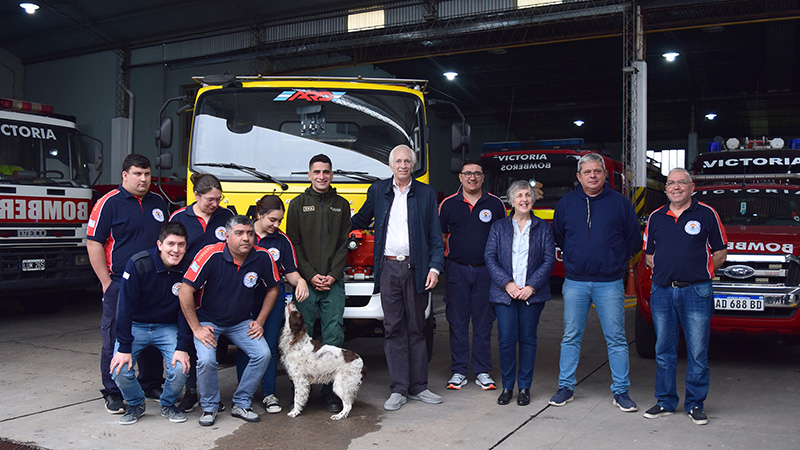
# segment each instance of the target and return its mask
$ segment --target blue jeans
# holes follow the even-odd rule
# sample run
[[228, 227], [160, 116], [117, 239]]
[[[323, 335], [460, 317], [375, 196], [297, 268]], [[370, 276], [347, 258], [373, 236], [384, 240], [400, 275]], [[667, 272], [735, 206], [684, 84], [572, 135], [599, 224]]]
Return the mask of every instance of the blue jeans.
[[[160, 351], [167, 369], [167, 375], [160, 401], [161, 406], [170, 406], [174, 405], [183, 388], [188, 376], [183, 373], [183, 366], [178, 362], [172, 368], [172, 360], [177, 344], [178, 328], [176, 324], [148, 323], [132, 322], [132, 331], [133, 341], [131, 349], [132, 365], [135, 366], [138, 358], [144, 348], [151, 345]], [[145, 395], [132, 367], [125, 365], [117, 375], [115, 369], [110, 375], [120, 390], [125, 400], [132, 406], [143, 404], [145, 400]], [[114, 352], [118, 352], [119, 342], [116, 342]]]
[[[524, 301], [512, 300], [509, 305], [501, 304], [495, 304], [495, 314], [497, 318], [500, 365], [502, 378], [503, 389], [513, 389], [516, 381], [521, 389], [530, 389], [532, 382], [537, 346], [537, 330], [540, 316], [544, 307], [544, 303], [534, 303], [529, 305]], [[519, 370], [517, 370], [517, 343], [519, 343]]]
[[657, 366], [655, 388], [655, 395], [658, 404], [670, 411], [675, 411], [679, 400], [676, 388], [677, 349], [680, 329], [683, 328], [687, 348], [686, 388], [684, 406], [686, 413], [696, 406], [702, 409], [709, 389], [710, 373], [708, 363], [708, 348], [710, 336], [710, 323], [713, 310], [713, 290], [711, 280], [681, 288], [652, 284], [650, 302], [656, 337], [656, 356]]
[[[261, 380], [262, 395], [264, 397], [275, 394], [278, 357], [278, 342], [283, 325], [286, 300], [285, 290], [283, 283], [280, 283], [280, 287], [277, 299], [264, 324], [264, 337], [268, 345], [271, 355], [276, 355], [270, 358], [266, 371]], [[241, 380], [244, 370], [248, 363], [249, 359], [247, 355], [240, 349], [237, 352], [236, 364], [237, 374], [237, 380]], [[260, 311], [260, 304], [259, 309], [253, 312], [253, 316], [256, 317]]]
[[629, 373], [628, 345], [626, 341], [624, 319], [624, 290], [623, 281], [604, 282], [578, 281], [565, 279], [562, 289], [564, 304], [564, 333], [561, 344], [559, 388], [566, 388], [574, 391], [576, 383], [576, 372], [580, 356], [580, 348], [591, 304], [595, 305], [606, 342], [610, 369], [612, 376], [611, 390], [615, 394], [627, 392], [630, 384]]
[[[232, 343], [245, 352], [250, 359], [244, 371], [240, 382], [233, 396], [233, 404], [244, 409], [250, 409], [252, 398], [265, 371], [271, 356], [270, 350], [263, 336], [256, 340], [250, 338], [247, 334], [251, 320], [248, 319], [237, 324], [229, 326], [219, 326], [209, 322], [201, 322], [201, 326], [210, 326], [214, 328], [214, 336], [217, 341], [222, 333], [229, 338]], [[208, 348], [195, 337], [194, 342], [197, 353], [197, 384], [202, 410], [208, 412], [216, 412], [220, 403], [219, 381], [217, 372], [218, 366], [215, 347]]]

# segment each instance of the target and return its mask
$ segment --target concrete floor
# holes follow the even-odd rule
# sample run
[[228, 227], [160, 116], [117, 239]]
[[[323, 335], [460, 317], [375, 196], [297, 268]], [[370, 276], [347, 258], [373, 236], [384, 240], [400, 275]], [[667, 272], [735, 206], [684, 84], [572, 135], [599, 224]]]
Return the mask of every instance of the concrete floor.
[[[314, 394], [305, 412], [297, 418], [286, 417], [291, 401], [291, 385], [285, 373], [279, 372], [277, 393], [285, 409], [281, 414], [267, 415], [260, 405], [253, 408], [261, 415], [261, 423], [249, 424], [221, 412], [214, 427], [204, 428], [196, 424], [200, 414], [196, 408], [185, 424], [173, 424], [158, 415], [158, 402], [147, 401], [148, 413], [134, 426], [118, 425], [119, 416], [106, 413], [99, 392], [99, 294], [88, 291], [77, 296], [56, 315], [32, 315], [9, 303], [0, 304], [0, 438], [50, 449], [167, 448], [172, 450], [207, 448], [296, 449], [439, 448], [472, 449], [629, 449], [652, 448], [798, 449], [800, 438], [797, 421], [800, 401], [800, 344], [796, 341], [738, 336], [713, 338], [711, 353], [711, 390], [706, 405], [710, 425], [696, 426], [683, 413], [655, 420], [643, 419], [641, 412], [653, 405], [654, 361], [640, 359], [631, 345], [631, 397], [640, 405], [639, 413], [623, 413], [613, 406], [605, 346], [596, 316], [592, 311], [583, 345], [575, 401], [559, 409], [546, 403], [557, 388], [562, 302], [558, 297], [547, 304], [540, 322], [538, 351], [530, 406], [496, 405], [497, 391], [482, 391], [472, 382], [459, 392], [443, 388], [450, 375], [448, 333], [439, 289], [434, 295], [438, 324], [429, 387], [444, 397], [442, 405], [429, 405], [411, 401], [399, 411], [388, 413], [381, 408], [390, 390], [381, 339], [356, 339], [344, 345], [362, 355], [369, 369], [350, 418], [340, 422], [330, 421], [319, 397]], [[235, 369], [227, 366], [219, 371], [224, 400], [229, 407], [235, 381]], [[633, 309], [627, 309], [628, 341], [633, 341]], [[684, 363], [679, 363], [678, 393], [682, 396]], [[495, 380], [500, 381], [494, 338]]]

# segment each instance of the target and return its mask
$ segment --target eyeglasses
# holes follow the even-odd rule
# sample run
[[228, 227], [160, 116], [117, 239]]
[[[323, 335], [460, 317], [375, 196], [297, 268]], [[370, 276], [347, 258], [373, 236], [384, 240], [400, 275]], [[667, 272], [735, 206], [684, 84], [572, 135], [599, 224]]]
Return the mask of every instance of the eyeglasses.
[[693, 183], [689, 180], [670, 180], [666, 182], [665, 186], [668, 187], [672, 187], [676, 185], [677, 184], [683, 187], [684, 187], [689, 185]]
[[220, 204], [225, 198], [224, 194], [219, 197], [213, 197], [201, 195], [200, 198], [205, 202], [210, 204], [217, 203], [215, 204]]
[[460, 174], [464, 176], [466, 178], [474, 177], [479, 178], [483, 176], [485, 174], [482, 172], [461, 172]]

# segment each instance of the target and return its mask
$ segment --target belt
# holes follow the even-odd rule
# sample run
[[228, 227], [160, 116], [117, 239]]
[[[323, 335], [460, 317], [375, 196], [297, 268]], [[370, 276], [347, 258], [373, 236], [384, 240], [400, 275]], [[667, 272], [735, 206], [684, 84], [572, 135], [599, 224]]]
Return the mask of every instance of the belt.
[[476, 263], [474, 264], [461, 264], [463, 265], [472, 268], [480, 267], [485, 266], [485, 263]]
[[394, 256], [385, 255], [385, 257], [383, 257], [387, 260], [400, 261], [404, 261], [410, 257], [404, 255]]
[[696, 282], [690, 282], [672, 281], [670, 285], [671, 287], [676, 288], [683, 288], [698, 283]]

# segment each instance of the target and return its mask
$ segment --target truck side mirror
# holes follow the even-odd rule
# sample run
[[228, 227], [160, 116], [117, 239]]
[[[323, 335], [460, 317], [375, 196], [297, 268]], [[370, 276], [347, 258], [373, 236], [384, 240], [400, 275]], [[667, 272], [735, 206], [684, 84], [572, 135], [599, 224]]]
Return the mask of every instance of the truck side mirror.
[[156, 146], [162, 149], [171, 147], [172, 143], [172, 129], [173, 123], [171, 117], [164, 117], [155, 132]]
[[86, 160], [86, 166], [88, 173], [90, 185], [96, 184], [103, 171], [103, 162], [104, 158], [102, 141], [87, 135], [81, 133], [81, 142]]
[[462, 168], [463, 162], [462, 158], [457, 156], [453, 156], [450, 160], [450, 172], [454, 174], [456, 174], [460, 173]]
[[453, 122], [451, 128], [451, 151], [454, 153], [468, 153], [470, 149], [471, 139], [471, 128], [469, 124], [460, 122]]
[[173, 161], [172, 154], [168, 152], [164, 152], [156, 156], [155, 167], [164, 170], [170, 170], [173, 165]]

